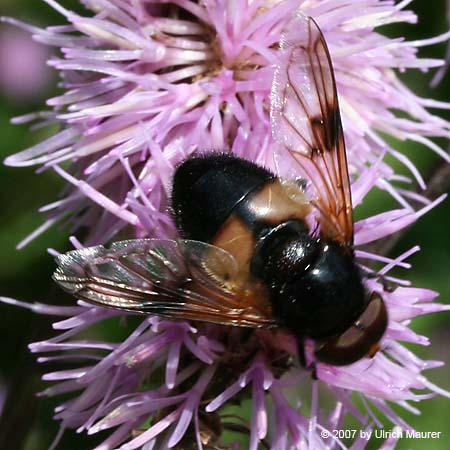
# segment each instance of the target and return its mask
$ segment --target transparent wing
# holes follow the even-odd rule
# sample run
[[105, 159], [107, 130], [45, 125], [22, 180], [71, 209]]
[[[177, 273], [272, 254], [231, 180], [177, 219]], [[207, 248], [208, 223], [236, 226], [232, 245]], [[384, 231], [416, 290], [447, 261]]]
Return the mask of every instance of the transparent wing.
[[282, 36], [280, 46], [280, 62], [275, 72], [271, 96], [271, 116], [272, 130], [275, 140], [281, 144], [284, 158], [292, 156], [293, 161], [311, 182], [316, 192], [313, 204], [320, 212], [319, 219], [321, 232], [324, 236], [348, 245], [353, 244], [353, 227], [351, 195], [344, 141], [333, 69], [325, 39], [319, 28], [312, 18], [297, 13]]
[[266, 291], [262, 285], [244, 278], [238, 272], [234, 258], [227, 252], [219, 248], [201, 242], [184, 240], [137, 239], [117, 242], [108, 247], [102, 245], [71, 251], [56, 258], [58, 267], [53, 276], [54, 280], [65, 290], [76, 297], [98, 305], [139, 313], [160, 315], [173, 318], [205, 321], [227, 325], [257, 327], [267, 327], [275, 325]]

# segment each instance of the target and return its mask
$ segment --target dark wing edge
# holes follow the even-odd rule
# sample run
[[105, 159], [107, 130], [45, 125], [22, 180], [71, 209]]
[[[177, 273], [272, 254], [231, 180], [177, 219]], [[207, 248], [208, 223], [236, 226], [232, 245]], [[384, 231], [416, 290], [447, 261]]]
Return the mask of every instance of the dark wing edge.
[[235, 265], [233, 257], [222, 249], [200, 242], [186, 240], [136, 239], [113, 243], [109, 248], [102, 245], [71, 251], [56, 257], [58, 267], [52, 276], [58, 285], [71, 295], [95, 305], [136, 313], [157, 315], [174, 319], [204, 321], [218, 324], [259, 328], [275, 326], [275, 321], [271, 316], [271, 310], [269, 302], [238, 289], [234, 291], [224, 287], [225, 283], [220, 276], [216, 275], [215, 267], [221, 266], [221, 274], [226, 266], [230, 277], [234, 277]]
[[280, 61], [275, 71], [271, 95], [271, 122], [274, 139], [281, 145], [283, 154], [287, 151], [302, 172], [311, 182], [316, 192], [316, 198], [311, 202], [320, 213], [319, 220], [322, 235], [346, 245], [353, 245], [353, 211], [345, 145], [340, 115], [336, 86], [332, 64], [325, 38], [315, 21], [310, 17], [297, 13], [282, 36], [280, 43]]

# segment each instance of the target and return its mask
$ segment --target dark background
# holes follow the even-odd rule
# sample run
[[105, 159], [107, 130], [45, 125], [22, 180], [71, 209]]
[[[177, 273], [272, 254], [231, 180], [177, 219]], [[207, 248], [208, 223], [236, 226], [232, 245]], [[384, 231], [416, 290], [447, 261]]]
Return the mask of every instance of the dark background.
[[[1, 209], [0, 232], [0, 295], [12, 297], [29, 302], [36, 301], [65, 305], [67, 301], [53, 285], [50, 278], [55, 265], [45, 249], [52, 247], [62, 251], [67, 247], [68, 231], [52, 228], [21, 251], [15, 250], [16, 244], [43, 222], [43, 218], [37, 211], [38, 207], [54, 200], [63, 183], [52, 173], [36, 175], [33, 169], [0, 167], [0, 201]], [[51, 419], [53, 409], [61, 399], [35, 398], [35, 393], [47, 386], [40, 378], [50, 367], [40, 367], [27, 351], [27, 343], [53, 336], [50, 318], [10, 306], [2, 305], [0, 311], [0, 385], [7, 389], [7, 401], [0, 423], [0, 448], [11, 450], [39, 450], [48, 448], [59, 426]], [[450, 206], [447, 200], [409, 229], [391, 251], [390, 255], [397, 255], [416, 244], [421, 245], [422, 251], [410, 258], [413, 270], [398, 272], [398, 276], [412, 280], [414, 285], [441, 291], [440, 302], [448, 303], [450, 292], [449, 276], [450, 258], [449, 232]], [[48, 80], [20, 95], [8, 86], [0, 84], [0, 159], [37, 143], [53, 131], [46, 129], [31, 133], [26, 126], [15, 126], [8, 123], [12, 117], [41, 109], [45, 99], [54, 95], [57, 77], [50, 72]], [[450, 400], [438, 397], [419, 404], [422, 414], [418, 417], [406, 412], [402, 416], [419, 431], [443, 431], [443, 437], [428, 442], [401, 440], [397, 448], [440, 450], [448, 449], [448, 415]], [[444, 0], [435, 0], [431, 9], [430, 2], [416, 1], [409, 5], [421, 16], [419, 25], [397, 25], [385, 30], [391, 35], [419, 39], [442, 33], [447, 30]], [[421, 357], [449, 361], [449, 312], [415, 319], [412, 329], [431, 337], [432, 345], [426, 348], [410, 346]], [[0, 15], [15, 17], [36, 25], [62, 24], [65, 20], [43, 2], [34, 0], [1, 0]], [[402, 77], [418, 94], [446, 101], [450, 101], [448, 76], [434, 91], [427, 87], [432, 75], [411, 71]], [[407, 143], [399, 145], [426, 175], [440, 160], [423, 147]], [[65, 450], [91, 448], [97, 440], [68, 431], [58, 447]], [[388, 199], [375, 191], [369, 197], [369, 201], [357, 212], [357, 216], [364, 216], [387, 208]], [[447, 366], [428, 373], [431, 381], [450, 390], [450, 370]], [[443, 57], [446, 46], [442, 44], [420, 50], [420, 56]], [[82, 10], [77, 1], [60, 0], [65, 7]], [[0, 40], [6, 38], [4, 33], [9, 26], [0, 23]], [[4, 56], [0, 61], [1, 66], [7, 66], [9, 62]], [[436, 112], [450, 120], [450, 113]], [[372, 443], [371, 447], [378, 448], [380, 443]], [[386, 424], [386, 431], [392, 427]]]

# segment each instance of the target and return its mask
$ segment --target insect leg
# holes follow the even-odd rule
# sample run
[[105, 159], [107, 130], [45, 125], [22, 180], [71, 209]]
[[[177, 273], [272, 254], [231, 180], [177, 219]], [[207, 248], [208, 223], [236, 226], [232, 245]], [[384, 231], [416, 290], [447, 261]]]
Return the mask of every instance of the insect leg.
[[305, 344], [304, 339], [303, 337], [299, 337], [297, 340], [298, 355], [300, 364], [303, 367], [301, 368], [306, 368], [307, 366], [305, 351]]

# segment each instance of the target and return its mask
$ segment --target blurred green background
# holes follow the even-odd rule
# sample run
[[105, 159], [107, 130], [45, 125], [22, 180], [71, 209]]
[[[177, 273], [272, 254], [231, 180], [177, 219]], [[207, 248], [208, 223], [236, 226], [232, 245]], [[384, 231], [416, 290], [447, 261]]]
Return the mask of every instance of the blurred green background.
[[[36, 211], [39, 207], [55, 199], [63, 183], [51, 173], [35, 174], [33, 169], [0, 167], [0, 201], [1, 209], [0, 234], [0, 295], [12, 297], [29, 302], [36, 301], [58, 304], [67, 303], [49, 279], [55, 265], [45, 249], [52, 247], [62, 251], [67, 248], [68, 231], [52, 228], [21, 251], [15, 249], [16, 244], [43, 222], [43, 217]], [[33, 314], [29, 311], [2, 305], [0, 333], [0, 383], [8, 389], [6, 406], [0, 421], [0, 449], [17, 450], [39, 450], [48, 448], [59, 426], [51, 419], [53, 409], [59, 399], [36, 399], [35, 394], [47, 385], [39, 378], [52, 367], [40, 367], [27, 350], [27, 343], [53, 336], [50, 318]], [[450, 261], [450, 202], [446, 201], [408, 230], [390, 253], [396, 256], [417, 243], [423, 250], [411, 258], [413, 269], [396, 273], [402, 277], [411, 279], [414, 285], [431, 288], [441, 292], [440, 302], [449, 303], [450, 293], [449, 273]], [[0, 159], [40, 141], [50, 130], [29, 131], [27, 126], [15, 126], [8, 123], [12, 117], [41, 109], [45, 99], [56, 94], [57, 75], [44, 70], [45, 49], [41, 48], [37, 53], [44, 52], [33, 62], [28, 89], [15, 91], [14, 80], [0, 80]], [[450, 408], [450, 400], [439, 397], [420, 403], [422, 414], [418, 417], [406, 412], [402, 416], [419, 431], [444, 431], [443, 437], [428, 442], [400, 440], [397, 449], [416, 449], [445, 450], [449, 448], [448, 412]], [[444, 0], [435, 0], [431, 9], [431, 2], [415, 1], [411, 6], [421, 17], [418, 25], [397, 25], [386, 30], [389, 34], [397, 36], [403, 35], [410, 39], [420, 39], [444, 32], [447, 28]], [[425, 348], [412, 348], [418, 355], [425, 358], [449, 361], [450, 336], [448, 312], [414, 320], [413, 329], [432, 338], [432, 346]], [[0, 0], [0, 15], [15, 17], [36, 25], [62, 24], [64, 20], [41, 0]], [[446, 77], [436, 89], [430, 90], [428, 85], [432, 75], [412, 71], [401, 76], [414, 91], [422, 95], [446, 101], [450, 100], [450, 77]], [[422, 147], [407, 143], [402, 148], [426, 175], [440, 160]], [[99, 438], [90, 438], [68, 431], [57, 448], [67, 450], [92, 448]], [[364, 215], [387, 208], [386, 196], [372, 192], [370, 199], [357, 214]], [[430, 381], [450, 390], [450, 367], [430, 371]], [[442, 57], [446, 48], [443, 44], [419, 50], [421, 56]], [[0, 66], [12, 68], [12, 58], [0, 52]], [[73, 0], [61, 0], [66, 8], [81, 9], [79, 3]], [[0, 24], [0, 48], [5, 39], [6, 24]], [[378, 448], [380, 443], [374, 442], [369, 448]], [[438, 112], [450, 120], [450, 113]]]

